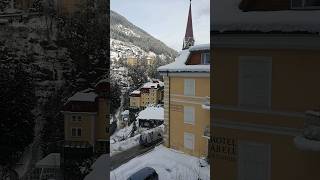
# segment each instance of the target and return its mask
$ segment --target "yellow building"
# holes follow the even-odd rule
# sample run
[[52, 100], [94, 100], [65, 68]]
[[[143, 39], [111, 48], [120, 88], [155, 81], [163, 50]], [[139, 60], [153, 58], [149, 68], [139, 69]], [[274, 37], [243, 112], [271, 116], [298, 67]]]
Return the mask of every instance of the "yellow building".
[[69, 98], [63, 109], [64, 119], [65, 143], [64, 147], [79, 148], [88, 148], [92, 147], [94, 151], [100, 153], [104, 153], [108, 152], [109, 143], [108, 130], [108, 126], [109, 108], [109, 104], [107, 100], [107, 95], [109, 84], [106, 80], [99, 82], [96, 86], [96, 90], [88, 90], [76, 93], [76, 94]]
[[183, 151], [192, 155], [199, 157], [206, 157], [208, 154], [208, 142], [210, 138], [210, 110], [209, 106], [210, 90], [210, 57], [209, 53], [210, 47], [209, 45], [196, 45], [182, 51], [173, 63], [158, 68], [158, 70], [164, 78], [165, 89], [164, 92], [164, 106], [165, 110], [164, 114], [165, 136], [165, 143], [168, 147]]
[[164, 83], [158, 80], [153, 80], [152, 82], [148, 82], [143, 85], [139, 90], [136, 90], [130, 93], [130, 108], [135, 109], [142, 109], [149, 105], [155, 105], [163, 103], [163, 99]]
[[155, 63], [155, 57], [151, 56], [149, 56], [145, 59], [147, 60], [147, 65], [151, 66], [152, 65]]
[[133, 56], [129, 56], [128, 58], [127, 56], [127, 64], [131, 66], [134, 66], [138, 64], [138, 59], [137, 58]]
[[136, 90], [130, 93], [130, 108], [139, 109], [140, 109], [141, 105], [141, 91], [137, 90]]
[[[317, 82], [320, 76], [320, 50], [320, 35], [312, 33], [320, 29], [313, 29], [312, 21], [308, 21], [308, 27], [302, 24], [310, 18], [306, 11], [295, 11], [294, 10], [265, 12], [269, 10], [250, 12], [250, 9], [263, 2], [251, 4], [247, 0], [247, 7], [243, 7], [246, 12], [239, 11], [237, 2], [228, 1], [224, 3], [214, 3], [214, 18], [212, 26], [213, 57], [214, 63], [213, 70], [212, 91], [214, 99], [211, 105], [213, 118], [212, 143], [211, 149], [213, 161], [211, 165], [212, 178], [216, 180], [272, 180], [295, 179], [320, 179], [319, 169], [320, 155], [320, 124], [314, 122], [320, 122], [319, 112], [309, 111], [319, 107], [320, 97], [320, 86]], [[268, 1], [262, 1], [273, 10], [277, 10], [279, 4]], [[310, 112], [315, 120], [310, 121]], [[315, 19], [314, 26], [318, 23]], [[291, 1], [283, 1], [284, 4]], [[311, 11], [316, 13], [320, 11]]]

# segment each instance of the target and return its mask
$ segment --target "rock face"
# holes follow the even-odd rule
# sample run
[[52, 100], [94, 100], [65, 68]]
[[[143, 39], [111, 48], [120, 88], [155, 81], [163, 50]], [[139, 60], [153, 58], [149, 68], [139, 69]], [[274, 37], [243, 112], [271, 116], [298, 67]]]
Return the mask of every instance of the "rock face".
[[129, 56], [134, 56], [139, 59], [146, 59], [146, 57], [150, 56], [155, 58], [158, 57], [165, 62], [172, 62], [177, 55], [177, 52], [167, 46], [162, 42], [160, 40], [156, 39], [146, 32], [130, 22], [125, 18], [117, 13], [111, 10], [110, 15], [110, 33], [111, 39], [110, 43], [111, 49], [111, 60], [116, 61], [122, 58], [126, 58]]

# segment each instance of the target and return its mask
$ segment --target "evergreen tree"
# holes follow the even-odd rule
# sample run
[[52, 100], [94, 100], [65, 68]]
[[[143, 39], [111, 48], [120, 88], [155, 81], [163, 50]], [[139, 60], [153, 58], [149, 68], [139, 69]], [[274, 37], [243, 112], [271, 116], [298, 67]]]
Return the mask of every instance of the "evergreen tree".
[[14, 64], [2, 63], [0, 66], [0, 112], [1, 116], [0, 123], [0, 166], [5, 167], [10, 170], [12, 166], [20, 157], [27, 146], [32, 142], [34, 134], [34, 116], [32, 112], [35, 106], [36, 101], [34, 87], [31, 75], [25, 70], [21, 64]]

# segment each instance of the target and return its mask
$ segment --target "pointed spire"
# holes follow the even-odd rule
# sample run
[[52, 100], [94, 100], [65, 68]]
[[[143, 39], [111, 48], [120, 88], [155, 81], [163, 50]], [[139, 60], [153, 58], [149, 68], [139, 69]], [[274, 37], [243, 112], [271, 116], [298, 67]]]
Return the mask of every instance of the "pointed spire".
[[189, 47], [194, 45], [193, 29], [192, 20], [191, 4], [191, 0], [190, 1], [189, 11], [187, 24], [186, 31], [183, 44], [183, 48], [181, 49], [188, 49]]

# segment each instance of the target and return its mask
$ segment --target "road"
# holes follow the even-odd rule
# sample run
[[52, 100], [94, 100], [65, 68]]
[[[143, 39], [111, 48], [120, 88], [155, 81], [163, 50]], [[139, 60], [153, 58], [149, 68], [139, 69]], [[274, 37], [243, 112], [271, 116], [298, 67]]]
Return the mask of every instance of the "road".
[[147, 147], [140, 145], [134, 147], [122, 152], [112, 156], [111, 159], [110, 165], [110, 169], [111, 171], [117, 168], [123, 164], [127, 163], [127, 162], [136, 157], [144, 154], [153, 150], [158, 145], [163, 143], [163, 141], [156, 143], [148, 147]]

